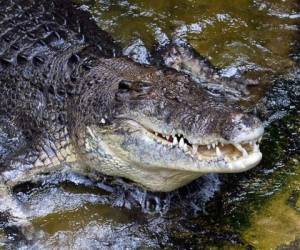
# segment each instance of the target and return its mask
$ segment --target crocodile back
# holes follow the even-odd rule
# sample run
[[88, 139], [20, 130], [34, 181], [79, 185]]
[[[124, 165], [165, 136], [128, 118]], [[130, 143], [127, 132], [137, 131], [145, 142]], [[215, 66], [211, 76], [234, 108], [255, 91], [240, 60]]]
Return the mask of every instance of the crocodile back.
[[68, 99], [79, 93], [80, 78], [90, 70], [100, 57], [112, 57], [120, 55], [120, 49], [109, 34], [98, 28], [89, 13], [75, 6], [68, 0], [0, 0], [0, 118], [9, 119], [33, 141], [40, 135], [45, 137], [45, 133], [51, 137], [66, 134], [60, 131], [65, 130], [67, 121], [66, 116], [66, 104]]

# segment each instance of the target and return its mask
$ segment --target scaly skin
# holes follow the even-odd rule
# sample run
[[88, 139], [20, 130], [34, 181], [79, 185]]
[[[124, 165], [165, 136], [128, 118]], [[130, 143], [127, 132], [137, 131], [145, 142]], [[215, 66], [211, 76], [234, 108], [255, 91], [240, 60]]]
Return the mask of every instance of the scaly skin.
[[[198, 87], [189, 76], [178, 73], [174, 70], [140, 65], [120, 56], [120, 48], [106, 32], [99, 29], [91, 19], [89, 14], [75, 7], [67, 1], [25, 0], [1, 1], [0, 28], [0, 105], [1, 135], [4, 139], [1, 145], [0, 172], [5, 184], [11, 186], [23, 181], [35, 179], [40, 174], [63, 170], [78, 171], [86, 175], [95, 176], [99, 173], [128, 178], [150, 190], [159, 191], [170, 191], [182, 186], [203, 174], [211, 172], [223, 173], [244, 171], [257, 165], [261, 158], [261, 154], [256, 143], [263, 133], [262, 125], [257, 118], [243, 113], [240, 108], [227, 102], [224, 98], [212, 96]], [[210, 68], [202, 68], [203, 75], [209, 77]]]

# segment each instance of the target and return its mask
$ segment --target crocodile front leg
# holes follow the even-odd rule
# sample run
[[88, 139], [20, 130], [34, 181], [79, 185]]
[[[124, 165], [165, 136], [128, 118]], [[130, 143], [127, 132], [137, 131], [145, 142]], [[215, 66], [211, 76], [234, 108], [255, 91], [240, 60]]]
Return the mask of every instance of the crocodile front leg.
[[[14, 248], [16, 243], [27, 243], [33, 239], [37, 233], [31, 224], [30, 211], [26, 211], [22, 203], [17, 200], [12, 191], [15, 186], [27, 181], [33, 182], [38, 181], [41, 176], [45, 174], [52, 173], [58, 170], [63, 172], [62, 167], [68, 169], [68, 163], [75, 161], [75, 159], [66, 128], [60, 128], [51, 136], [46, 133], [41, 136], [37, 136], [36, 139], [30, 140], [24, 136], [21, 129], [13, 124], [9, 119], [1, 119], [0, 130], [0, 150], [1, 154], [0, 161], [0, 249], [2, 242], [4, 246], [12, 244]], [[4, 234], [4, 239], [1, 239], [1, 230]]]
[[[49, 157], [49, 153], [47, 154], [45, 150], [41, 151], [29, 152], [32, 155], [31, 159], [35, 159], [29, 164], [29, 162], [25, 163], [17, 159], [10, 161], [11, 165], [6, 169], [8, 170], [2, 172], [0, 176], [0, 234], [2, 230], [4, 234], [4, 239], [1, 239], [1, 234], [0, 237], [0, 244], [12, 246], [13, 248], [17, 248], [20, 246], [31, 245], [31, 242], [35, 242], [39, 235], [39, 231], [36, 230], [31, 223], [32, 216], [30, 211], [18, 200], [13, 191], [14, 186], [30, 181], [32, 183], [39, 181], [42, 176], [53, 174], [58, 171], [62, 172], [64, 171], [68, 171], [70, 166], [64, 162], [60, 162], [57, 157]], [[49, 144], [45, 143], [40, 147], [45, 149], [49, 147]], [[27, 152], [23, 155], [19, 156], [19, 159], [24, 159], [28, 154]]]

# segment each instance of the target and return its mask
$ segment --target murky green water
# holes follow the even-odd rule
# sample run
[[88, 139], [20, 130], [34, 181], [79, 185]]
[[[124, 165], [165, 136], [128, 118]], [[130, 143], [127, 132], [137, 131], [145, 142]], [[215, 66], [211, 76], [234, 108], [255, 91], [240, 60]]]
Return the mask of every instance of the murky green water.
[[79, 1], [87, 4], [100, 26], [111, 33], [116, 39], [126, 46], [139, 39], [150, 49], [156, 44], [163, 44], [167, 41], [177, 39], [188, 41], [201, 54], [212, 60], [213, 64], [230, 72], [237, 68], [242, 72], [247, 72], [247, 75], [259, 80], [264, 84], [252, 90], [253, 94], [259, 96], [266, 83], [268, 83], [272, 77], [284, 74], [295, 64], [288, 56], [291, 52], [291, 47], [297, 38], [297, 22], [299, 22], [299, 7], [297, 1], [293, 0], [279, 1], [247, 0], [231, 1], [205, 0], [199, 1], [195, 0], [183, 1], [178, 0], [158, 1], [116, 1], [94, 0], [92, 1]]
[[[41, 237], [36, 245], [53, 249], [59, 248], [78, 249], [155, 249], [159, 248], [172, 249], [219, 249], [275, 249], [280, 246], [292, 244], [297, 247], [297, 238], [300, 242], [300, 125], [299, 106], [289, 103], [286, 108], [292, 110], [285, 117], [268, 127], [262, 145], [264, 159], [258, 167], [246, 173], [205, 177], [178, 191], [170, 194], [151, 194], [135, 188], [118, 180], [93, 183], [75, 176], [68, 177], [61, 185], [55, 185], [50, 182], [34, 188], [26, 193], [18, 192], [19, 197], [31, 212], [36, 228], [41, 230]], [[100, 26], [112, 34], [114, 38], [122, 43], [125, 48], [140, 40], [139, 44], [144, 44], [150, 51], [156, 46], [174, 38], [189, 42], [201, 54], [209, 58], [217, 66], [224, 69], [224, 75], [238, 70], [252, 78], [260, 80], [260, 85], [251, 89], [252, 105], [266, 94], [275, 79], [288, 78], [293, 80], [282, 84], [295, 84], [296, 89], [294, 69], [300, 67], [295, 63], [299, 52], [296, 47], [299, 36], [297, 26], [300, 20], [300, 10], [298, 1], [294, 0], [234, 0], [230, 1], [208, 0], [129, 1], [115, 0], [76, 0], [91, 12]], [[285, 90], [283, 89], [275, 98], [281, 99]]]

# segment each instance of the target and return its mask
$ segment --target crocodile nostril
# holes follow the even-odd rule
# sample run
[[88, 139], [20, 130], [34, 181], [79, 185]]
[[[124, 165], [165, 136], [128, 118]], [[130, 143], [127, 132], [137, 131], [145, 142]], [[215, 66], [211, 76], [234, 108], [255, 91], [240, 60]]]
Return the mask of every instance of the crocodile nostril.
[[253, 136], [254, 137], [261, 136], [261, 131], [263, 131], [263, 127], [262, 124], [259, 119], [252, 115], [248, 114], [237, 113], [233, 113], [228, 117], [222, 125], [221, 133], [223, 138], [227, 140], [233, 141], [237, 141], [242, 140], [241, 138], [249, 138]]

